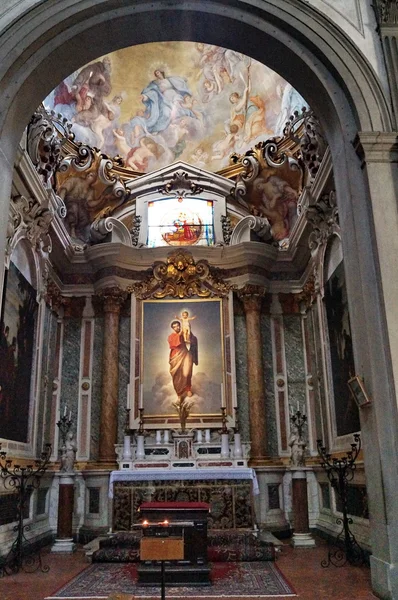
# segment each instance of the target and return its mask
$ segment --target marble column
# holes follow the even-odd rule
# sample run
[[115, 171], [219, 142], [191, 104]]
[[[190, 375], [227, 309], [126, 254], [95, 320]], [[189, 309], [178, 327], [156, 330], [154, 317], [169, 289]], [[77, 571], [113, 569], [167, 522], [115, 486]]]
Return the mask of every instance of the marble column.
[[117, 428], [119, 361], [118, 349], [119, 345], [119, 325], [120, 309], [127, 296], [119, 287], [103, 289], [99, 295], [103, 302], [104, 318], [104, 340], [102, 364], [103, 364], [102, 383], [102, 396], [100, 425], [99, 461], [103, 463], [109, 463], [113, 464], [117, 461], [114, 446], [117, 440]]
[[267, 441], [265, 407], [265, 388], [262, 349], [261, 332], [261, 311], [262, 299], [265, 294], [263, 288], [253, 285], [248, 285], [238, 291], [238, 296], [242, 300], [245, 312], [246, 319], [247, 341], [247, 361], [249, 396], [250, 427], [251, 449], [251, 464], [254, 466], [261, 463], [267, 456]]
[[73, 553], [76, 547], [73, 541], [73, 534], [72, 530], [73, 522], [74, 498], [74, 473], [62, 473], [62, 472], [57, 475], [59, 479], [58, 517], [57, 526], [57, 533], [55, 541], [51, 549], [52, 552], [65, 553]]

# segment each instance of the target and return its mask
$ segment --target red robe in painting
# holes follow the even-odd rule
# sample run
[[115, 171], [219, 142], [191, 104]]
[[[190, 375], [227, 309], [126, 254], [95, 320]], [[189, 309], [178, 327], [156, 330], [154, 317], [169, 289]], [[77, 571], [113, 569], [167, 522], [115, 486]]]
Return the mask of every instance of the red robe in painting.
[[189, 351], [184, 341], [182, 333], [178, 333], [174, 332], [168, 336], [168, 341], [170, 349], [169, 361], [170, 369], [170, 373], [172, 377], [174, 388], [178, 397], [184, 396], [191, 390], [192, 384], [192, 377], [193, 363], [197, 364], [197, 338], [191, 334], [191, 342]]

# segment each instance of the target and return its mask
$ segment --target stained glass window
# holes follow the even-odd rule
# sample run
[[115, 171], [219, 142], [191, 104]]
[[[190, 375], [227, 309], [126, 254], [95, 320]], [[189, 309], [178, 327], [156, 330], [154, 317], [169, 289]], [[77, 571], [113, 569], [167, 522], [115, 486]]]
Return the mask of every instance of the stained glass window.
[[148, 233], [147, 246], [154, 247], [169, 245], [174, 246], [189, 246], [194, 245], [207, 246], [214, 245], [213, 202], [204, 199], [175, 197], [153, 201], [148, 204]]

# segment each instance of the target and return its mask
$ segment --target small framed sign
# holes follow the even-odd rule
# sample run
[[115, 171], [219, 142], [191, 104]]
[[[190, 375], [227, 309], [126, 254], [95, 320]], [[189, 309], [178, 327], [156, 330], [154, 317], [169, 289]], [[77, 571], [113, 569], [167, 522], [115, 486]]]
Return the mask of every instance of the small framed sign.
[[371, 404], [371, 400], [366, 391], [364, 385], [363, 379], [356, 375], [347, 382], [349, 388], [354, 398], [356, 403], [359, 408], [370, 405]]

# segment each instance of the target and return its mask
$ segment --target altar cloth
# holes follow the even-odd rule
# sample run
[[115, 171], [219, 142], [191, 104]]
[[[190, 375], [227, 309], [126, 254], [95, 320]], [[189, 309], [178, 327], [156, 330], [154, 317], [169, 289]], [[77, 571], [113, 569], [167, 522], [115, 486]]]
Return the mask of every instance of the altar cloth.
[[165, 470], [154, 469], [148, 468], [144, 471], [124, 471], [120, 470], [112, 471], [110, 475], [109, 486], [109, 498], [113, 498], [113, 486], [114, 482], [125, 481], [151, 481], [155, 480], [160, 481], [199, 480], [215, 480], [219, 479], [228, 480], [251, 480], [253, 487], [253, 494], [258, 496], [259, 490], [256, 473], [252, 468], [229, 467], [228, 469], [219, 472], [216, 468], [207, 469], [203, 468], [199, 469], [193, 469]]

